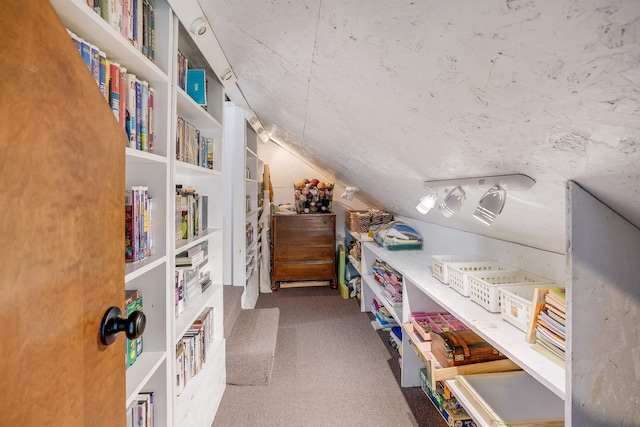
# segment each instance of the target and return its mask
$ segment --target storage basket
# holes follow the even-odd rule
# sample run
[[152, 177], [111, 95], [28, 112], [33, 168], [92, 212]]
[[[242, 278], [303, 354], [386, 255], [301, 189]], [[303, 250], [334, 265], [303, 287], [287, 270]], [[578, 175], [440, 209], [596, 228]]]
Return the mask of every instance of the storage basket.
[[482, 262], [491, 261], [484, 257], [476, 255], [461, 255], [432, 255], [432, 275], [444, 284], [448, 284], [449, 282], [446, 264], [456, 262]]
[[[524, 332], [527, 332], [529, 324], [531, 312], [533, 305], [533, 300], [535, 289], [541, 287], [540, 285], [520, 285], [518, 286], [511, 286], [503, 287], [499, 289], [501, 304], [501, 315], [502, 319], [510, 323]], [[545, 288], [553, 285], [543, 285]]]
[[431, 332], [438, 333], [452, 331], [458, 331], [468, 329], [468, 327], [451, 314], [447, 312], [432, 312], [428, 313], [422, 312], [413, 312], [410, 316], [410, 320], [415, 332], [419, 334], [425, 341], [431, 341]]
[[353, 232], [365, 233], [369, 231], [370, 227], [377, 225], [389, 223], [389, 222], [393, 221], [393, 215], [384, 211], [373, 209], [367, 210], [346, 210], [345, 217], [346, 227]]
[[488, 261], [490, 262], [446, 263], [446, 269], [448, 273], [448, 283], [450, 287], [466, 297], [469, 297], [470, 291], [468, 277], [468, 273], [473, 272], [508, 270], [513, 270], [514, 268], [501, 263]]
[[480, 305], [487, 310], [496, 313], [501, 312], [499, 288], [515, 285], [534, 284], [549, 284], [553, 281], [532, 274], [522, 270], [505, 270], [503, 271], [472, 272], [468, 273], [468, 277], [470, 288], [470, 299]]

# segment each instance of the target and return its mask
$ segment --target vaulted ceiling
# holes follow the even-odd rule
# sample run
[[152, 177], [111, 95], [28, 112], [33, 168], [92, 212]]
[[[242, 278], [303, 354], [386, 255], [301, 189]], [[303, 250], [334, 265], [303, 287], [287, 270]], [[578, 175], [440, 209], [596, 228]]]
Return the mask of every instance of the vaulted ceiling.
[[[563, 253], [565, 249], [565, 181], [574, 180], [633, 223], [640, 227], [640, 3], [636, 0], [464, 0], [460, 1], [408, 0], [198, 0], [236, 76], [238, 86], [246, 100], [276, 142], [287, 146], [347, 184], [359, 187], [363, 196], [376, 206], [406, 216]], [[487, 188], [467, 188], [468, 199], [460, 213], [445, 219], [436, 208], [423, 216], [415, 210], [425, 180], [497, 175], [522, 172], [537, 181], [531, 190], [510, 192], [503, 212], [489, 228], [471, 217], [478, 200]]]

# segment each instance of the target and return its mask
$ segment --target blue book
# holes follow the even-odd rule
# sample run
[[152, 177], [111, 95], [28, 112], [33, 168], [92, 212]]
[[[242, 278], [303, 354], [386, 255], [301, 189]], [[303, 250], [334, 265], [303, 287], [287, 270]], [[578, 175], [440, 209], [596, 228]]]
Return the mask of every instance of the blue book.
[[82, 57], [89, 70], [91, 70], [91, 45], [87, 42], [85, 40], [81, 40], [81, 51]]
[[187, 70], [186, 75], [186, 92], [197, 104], [205, 106], [207, 105], [206, 94], [206, 78], [205, 71], [201, 69], [193, 69], [191, 70]]

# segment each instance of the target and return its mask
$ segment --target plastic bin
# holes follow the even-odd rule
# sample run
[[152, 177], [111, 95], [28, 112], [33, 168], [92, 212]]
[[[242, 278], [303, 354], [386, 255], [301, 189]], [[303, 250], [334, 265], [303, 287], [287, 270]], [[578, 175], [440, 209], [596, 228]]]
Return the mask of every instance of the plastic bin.
[[501, 311], [500, 296], [500, 288], [514, 285], [535, 284], [546, 284], [553, 283], [553, 281], [532, 274], [522, 270], [507, 270], [503, 271], [469, 272], [468, 277], [470, 288], [470, 299], [480, 305], [488, 311], [497, 313]]
[[501, 315], [502, 319], [510, 323], [524, 332], [527, 332], [533, 305], [533, 300], [535, 289], [541, 287], [551, 287], [554, 285], [519, 285], [517, 286], [509, 286], [500, 288], [501, 310]]
[[463, 262], [481, 262], [492, 261], [484, 257], [476, 255], [461, 254], [463, 255], [432, 255], [432, 275], [444, 284], [449, 284], [447, 267], [446, 264], [456, 262], [456, 263]]
[[468, 278], [468, 273], [473, 272], [509, 270], [517, 270], [514, 268], [497, 262], [490, 261], [486, 262], [451, 263], [445, 264], [448, 272], [448, 283], [450, 287], [466, 297], [470, 296], [470, 290]]

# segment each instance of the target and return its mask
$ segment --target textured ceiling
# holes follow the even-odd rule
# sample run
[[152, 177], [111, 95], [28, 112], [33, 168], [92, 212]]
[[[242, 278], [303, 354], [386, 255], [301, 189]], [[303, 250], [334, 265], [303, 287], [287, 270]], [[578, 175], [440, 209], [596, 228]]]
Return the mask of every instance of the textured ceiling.
[[[346, 184], [356, 186], [371, 204], [395, 213], [553, 251], [565, 253], [565, 181], [573, 179], [632, 222], [640, 226], [640, 1], [634, 0], [529, 0], [448, 1], [346, 0], [198, 0], [238, 79], [237, 83], [247, 102], [276, 140], [287, 145]], [[510, 193], [503, 212], [490, 228], [471, 218], [475, 206], [486, 188], [470, 188], [463, 210], [447, 220], [435, 209], [423, 216], [414, 209], [423, 189], [423, 181], [523, 172], [538, 181], [531, 190]]]

